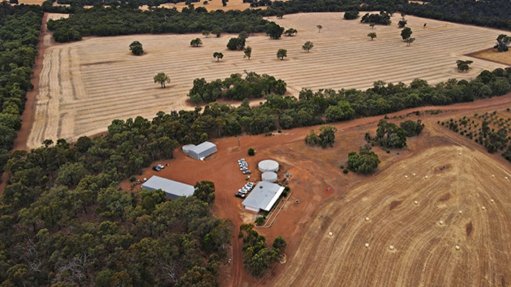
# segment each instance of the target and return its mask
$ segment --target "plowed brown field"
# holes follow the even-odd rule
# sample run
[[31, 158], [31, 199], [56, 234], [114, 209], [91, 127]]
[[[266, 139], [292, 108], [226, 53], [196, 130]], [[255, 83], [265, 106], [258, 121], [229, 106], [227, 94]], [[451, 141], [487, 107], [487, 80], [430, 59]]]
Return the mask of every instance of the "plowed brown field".
[[[366, 35], [373, 30], [357, 21], [341, 21], [342, 13], [289, 14], [277, 22], [286, 27], [294, 27], [299, 31], [297, 37], [285, 37], [279, 41], [271, 40], [262, 35], [250, 37], [247, 42], [253, 49], [252, 60], [243, 59], [242, 52], [225, 51], [229, 36], [202, 38], [204, 46], [200, 48], [189, 48], [190, 40], [200, 35], [143, 35], [97, 38], [89, 38], [79, 42], [52, 46], [46, 49], [40, 82], [33, 128], [27, 142], [28, 147], [39, 146], [44, 139], [71, 138], [103, 132], [113, 119], [139, 116], [152, 117], [156, 112], [187, 108], [185, 100], [194, 79], [200, 77], [210, 80], [227, 77], [232, 73], [241, 73], [245, 70], [271, 74], [286, 81], [292, 94], [297, 94], [301, 88], [367, 88], [376, 80], [408, 82], [415, 78], [422, 78], [432, 82], [437, 82], [451, 77], [462, 78], [471, 78], [483, 69], [492, 69], [503, 65], [482, 60], [476, 60], [470, 72], [461, 74], [455, 71], [455, 61], [467, 52], [481, 49], [491, 45], [500, 31], [413, 17], [406, 17], [417, 41], [408, 48], [400, 39], [399, 31], [395, 26], [374, 28], [379, 37], [371, 42]], [[160, 71], [168, 73], [173, 80], [166, 90], [153, 83], [153, 76]], [[134, 40], [142, 41], [147, 54], [141, 57], [131, 56], [128, 46]], [[280, 48], [288, 49], [288, 59], [282, 61], [276, 60], [276, 51]], [[308, 40], [314, 41], [315, 47], [310, 53], [302, 52], [301, 45]], [[219, 64], [211, 58], [214, 51], [222, 51], [226, 57]], [[320, 24], [324, 27], [319, 34], [315, 24]], [[421, 28], [424, 22], [428, 23], [427, 29]]]

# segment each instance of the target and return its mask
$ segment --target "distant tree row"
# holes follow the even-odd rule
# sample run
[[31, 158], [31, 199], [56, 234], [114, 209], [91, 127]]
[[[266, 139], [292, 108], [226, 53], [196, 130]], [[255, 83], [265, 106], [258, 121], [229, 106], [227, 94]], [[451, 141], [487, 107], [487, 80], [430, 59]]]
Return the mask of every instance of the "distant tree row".
[[193, 103], [208, 103], [213, 102], [220, 98], [230, 100], [241, 100], [255, 98], [262, 98], [270, 94], [283, 95], [286, 91], [286, 84], [285, 82], [267, 74], [260, 75], [253, 72], [246, 73], [244, 79], [241, 74], [232, 74], [230, 77], [223, 80], [216, 80], [208, 83], [204, 78], [195, 79], [192, 87], [188, 94], [188, 96]]
[[306, 0], [295, 0], [291, 1], [276, 1], [270, 4], [267, 10], [260, 12], [267, 15], [289, 14], [303, 12], [323, 12], [360, 11], [387, 11], [392, 14], [398, 11], [411, 15], [435, 19], [497, 28], [511, 30], [511, 2], [507, 0], [479, 1], [440, 0], [432, 0], [424, 1], [424, 5], [403, 0], [349, 0], [345, 1], [331, 0], [314, 1]]
[[270, 37], [278, 39], [283, 32], [283, 28], [272, 22], [265, 20], [259, 13], [250, 11], [241, 12], [237, 11], [219, 11], [208, 13], [204, 8], [190, 9], [185, 9], [181, 12], [171, 9], [158, 9], [151, 11], [143, 11], [126, 7], [113, 7], [107, 8], [96, 7], [89, 9], [79, 9], [67, 19], [53, 20], [48, 20], [48, 29], [53, 32], [54, 39], [58, 42], [66, 42], [79, 40], [84, 36], [109, 36], [148, 33], [158, 34], [163, 33], [201, 33], [208, 30], [217, 35], [223, 33], [239, 33], [244, 32], [248, 33], [263, 32], [268, 33]]
[[[511, 30], [511, 2], [507, 0], [477, 1], [437, 0], [424, 1], [425, 5], [404, 0], [349, 0], [345, 1], [331, 0], [314, 1], [306, 0], [280, 1], [262, 0], [243, 0], [255, 7], [267, 6], [266, 10], [254, 10], [249, 13], [265, 16], [276, 16], [281, 18], [286, 14], [305, 12], [334, 12], [349, 11], [347, 18], [356, 16], [355, 11], [387, 11], [391, 14], [397, 11], [412, 15], [423, 17], [475, 25]], [[71, 7], [55, 6], [51, 4], [56, 0], [48, 0], [43, 3], [43, 9], [48, 12], [67, 13], [81, 13], [83, 5], [109, 5], [114, 8], [125, 7], [133, 10], [142, 5], [148, 5], [153, 8], [163, 3], [187, 2], [191, 4], [195, 1], [183, 0], [130, 0], [126, 1], [110, 0], [59, 0], [59, 3], [71, 4]], [[191, 9], [187, 7], [183, 9], [184, 13], [190, 13]], [[200, 7], [193, 10], [204, 12], [205, 8]], [[98, 23], [110, 23], [101, 21], [105, 19], [97, 19]], [[92, 24], [97, 20], [90, 18]], [[117, 19], [118, 15], [111, 19]]]
[[17, 135], [17, 131], [21, 126], [21, 115], [23, 112], [25, 104], [25, 95], [32, 87], [31, 81], [32, 69], [37, 53], [37, 47], [42, 16], [42, 11], [40, 7], [32, 6], [12, 6], [5, 1], [0, 4], [0, 172], [3, 172], [4, 166], [9, 156], [9, 152]]

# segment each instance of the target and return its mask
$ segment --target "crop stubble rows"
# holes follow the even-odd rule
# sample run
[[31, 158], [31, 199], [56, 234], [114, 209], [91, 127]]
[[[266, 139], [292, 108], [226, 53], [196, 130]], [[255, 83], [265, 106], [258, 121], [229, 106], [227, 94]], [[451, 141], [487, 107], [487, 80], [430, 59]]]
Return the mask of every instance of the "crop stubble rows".
[[[374, 28], [379, 37], [371, 42], [366, 35], [373, 30], [357, 21], [342, 21], [340, 13], [313, 13], [305, 14], [287, 15], [277, 22], [283, 26], [297, 28], [298, 36], [275, 41], [261, 35], [250, 37], [247, 42], [253, 49], [253, 60], [243, 59], [241, 52], [226, 51], [225, 44], [230, 36], [203, 38], [204, 48], [189, 48], [189, 41], [199, 35], [143, 35], [97, 38], [89, 38], [80, 42], [52, 46], [46, 51], [34, 126], [27, 144], [31, 147], [39, 146], [45, 138], [55, 139], [61, 137], [71, 139], [104, 131], [113, 119], [138, 116], [151, 117], [157, 112], [191, 108], [185, 102], [187, 94], [195, 78], [203, 77], [209, 80], [227, 77], [231, 74], [246, 71], [270, 74], [287, 81], [290, 93], [296, 95], [301, 88], [368, 88], [376, 80], [409, 82], [415, 78], [422, 78], [432, 82], [437, 82], [450, 78], [470, 78], [482, 70], [504, 66], [476, 59], [471, 72], [462, 74], [455, 73], [454, 62], [464, 54], [490, 46], [500, 31], [412, 17], [407, 18], [417, 40], [410, 48], [400, 40], [399, 31], [395, 26]], [[161, 89], [151, 81], [154, 74], [161, 71], [168, 73], [173, 80], [167, 89]], [[141, 57], [131, 56], [127, 47], [134, 39], [142, 42], [147, 54]], [[289, 58], [282, 62], [276, 59], [277, 48], [287, 48]], [[315, 46], [311, 53], [302, 52], [301, 45], [308, 40], [313, 41]], [[222, 51], [225, 56], [223, 62], [217, 63], [212, 58], [213, 51]], [[315, 24], [320, 24], [324, 27], [319, 34]], [[424, 22], [428, 23], [427, 29], [421, 28]]]
[[[345, 199], [328, 203], [319, 213], [308, 228], [296, 253], [276, 281], [276, 286], [508, 286], [511, 281], [511, 215], [508, 211], [511, 207], [511, 174], [481, 152], [462, 147], [451, 147], [430, 148], [420, 155], [396, 164], [380, 174], [369, 183], [352, 190]], [[389, 249], [390, 244], [394, 246], [394, 250]]]

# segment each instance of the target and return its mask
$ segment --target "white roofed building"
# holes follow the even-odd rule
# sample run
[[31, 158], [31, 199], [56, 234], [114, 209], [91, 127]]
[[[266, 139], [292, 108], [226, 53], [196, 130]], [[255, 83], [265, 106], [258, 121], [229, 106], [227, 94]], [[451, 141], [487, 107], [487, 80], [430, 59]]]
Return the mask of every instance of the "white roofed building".
[[245, 209], [256, 212], [265, 211], [270, 211], [284, 191], [284, 187], [277, 184], [265, 181], [259, 181], [256, 185], [246, 198], [242, 203]]
[[206, 141], [198, 145], [194, 145], [192, 144], [188, 145], [184, 145], [182, 148], [183, 152], [192, 158], [199, 160], [203, 160], [207, 157], [217, 152], [217, 148], [215, 144], [211, 142]]
[[157, 176], [153, 176], [142, 184], [142, 188], [148, 190], [160, 190], [164, 191], [168, 199], [176, 199], [180, 197], [185, 197], [192, 196], [195, 190], [194, 186], [175, 181], [164, 178]]

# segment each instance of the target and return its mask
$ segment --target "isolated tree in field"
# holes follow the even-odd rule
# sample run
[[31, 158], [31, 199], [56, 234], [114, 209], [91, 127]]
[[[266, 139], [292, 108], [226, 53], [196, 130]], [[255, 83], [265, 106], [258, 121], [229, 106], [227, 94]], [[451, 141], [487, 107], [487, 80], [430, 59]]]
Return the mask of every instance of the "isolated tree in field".
[[318, 30], [318, 33], [320, 33], [322, 28], [324, 27], [322, 25], [318, 25], [316, 26]]
[[250, 61], [251, 57], [252, 49], [250, 46], [248, 46], [243, 50], [244, 54], [244, 58], [248, 58]]
[[279, 19], [283, 19], [284, 15], [284, 12], [280, 11], [276, 13], [276, 18]]
[[361, 147], [359, 153], [353, 152], [349, 153], [348, 158], [348, 169], [352, 171], [357, 173], [368, 174], [373, 173], [377, 168], [380, 161], [377, 156], [374, 152], [370, 150], [370, 147], [364, 146], [366, 147]]
[[400, 29], [405, 27], [407, 24], [407, 19], [406, 21], [403, 17], [398, 23], [398, 28], [400, 28]]
[[170, 77], [163, 72], [160, 72], [154, 76], [154, 83], [159, 83], [161, 86], [161, 88], [165, 88], [166, 87], [166, 83], [170, 83]]
[[373, 39], [377, 37], [377, 34], [374, 32], [370, 32], [372, 33], [368, 33], [367, 35], [370, 39], [371, 37], [371, 40], [375, 40]]
[[287, 50], [285, 49], [279, 49], [277, 52], [277, 58], [281, 60], [284, 60], [285, 57], [287, 57]]
[[335, 141], [335, 138], [336, 128], [332, 126], [325, 126], [320, 129], [320, 133], [318, 134], [317, 134], [313, 131], [311, 131], [309, 135], [307, 135], [305, 139], [305, 143], [308, 145], [315, 146], [320, 146], [323, 148], [332, 147]]
[[211, 32], [206, 30], [202, 32], [202, 35], [206, 37], [207, 39], [211, 33]]
[[139, 41], [135, 41], [131, 43], [129, 47], [133, 55], [137, 55], [137, 56], [145, 54], [144, 53], [144, 52], [142, 44]]
[[284, 33], [286, 36], [290, 37], [295, 36], [298, 32], [297, 30], [293, 28], [291, 28], [287, 29]]
[[222, 59], [224, 55], [222, 54], [224, 53], [219, 52], [215, 52], [214, 51], [213, 56], [217, 61], [217, 62]]
[[405, 41], [410, 38], [413, 32], [412, 32], [411, 28], [407, 27], [406, 26], [403, 30], [402, 28], [401, 35], [402, 38], [404, 42]]
[[202, 42], [200, 38], [196, 38], [196, 39], [191, 40], [190, 45], [193, 47], [200, 47], [202, 44]]
[[314, 46], [313, 42], [309, 41], [308, 41], [304, 43], [302, 47], [304, 51], [305, 50], [307, 52], [309, 52]]
[[244, 49], [246, 41], [245, 38], [238, 37], [229, 39], [227, 44], [227, 48], [230, 50], [236, 51], [240, 51]]
[[353, 10], [351, 11], [346, 11], [343, 16], [345, 20], [353, 20], [358, 18], [359, 16], [359, 11], [357, 10]]
[[463, 72], [465, 72], [469, 70], [470, 68], [470, 64], [471, 64], [474, 62], [470, 60], [457, 60], [456, 62], [458, 71]]
[[405, 40], [406, 44], [407, 42], [407, 46], [410, 46], [415, 40], [415, 38], [411, 37], [406, 39]]
[[374, 29], [375, 25], [375, 23], [371, 23], [368, 25], [372, 28], [370, 29]]
[[228, 0], [222, 0], [222, 5], [223, 7], [227, 6], [227, 4]]
[[509, 48], [508, 46], [511, 42], [511, 36], [508, 36], [504, 34], [500, 34], [496, 39], [497, 43], [494, 47], [499, 52], [505, 52], [509, 50]]

